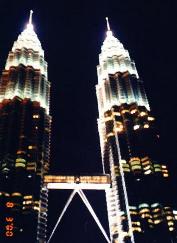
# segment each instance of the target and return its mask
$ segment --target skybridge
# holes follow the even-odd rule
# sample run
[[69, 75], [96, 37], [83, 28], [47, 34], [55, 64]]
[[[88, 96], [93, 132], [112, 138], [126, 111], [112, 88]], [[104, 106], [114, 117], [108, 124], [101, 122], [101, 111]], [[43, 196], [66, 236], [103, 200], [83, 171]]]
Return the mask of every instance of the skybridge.
[[44, 178], [44, 187], [47, 189], [52, 190], [59, 189], [64, 190], [68, 189], [72, 190], [72, 191], [55, 225], [47, 242], [48, 243], [50, 242], [55, 232], [65, 213], [76, 193], [79, 195], [85, 205], [97, 224], [103, 235], [108, 243], [111, 243], [110, 239], [107, 234], [103, 227], [94, 210], [88, 200], [83, 190], [109, 190], [111, 186], [110, 181], [110, 176], [106, 174], [101, 174], [103, 175], [75, 175], [77, 176], [69, 175], [46, 175]]
[[110, 176], [106, 174], [102, 174], [104, 175], [81, 175], [77, 176], [61, 175], [46, 175], [44, 179], [44, 183], [45, 183], [48, 189], [70, 189], [93, 190], [105, 190], [109, 188], [110, 188]]

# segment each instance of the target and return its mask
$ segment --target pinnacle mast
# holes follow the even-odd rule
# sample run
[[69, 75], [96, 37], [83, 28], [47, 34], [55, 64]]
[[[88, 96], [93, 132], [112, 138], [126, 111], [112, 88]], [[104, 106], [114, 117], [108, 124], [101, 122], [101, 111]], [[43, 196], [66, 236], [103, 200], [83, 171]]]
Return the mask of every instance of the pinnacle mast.
[[30, 10], [29, 23], [30, 24], [32, 24], [32, 20], [33, 10]]
[[107, 30], [110, 31], [111, 30], [110, 27], [109, 20], [107, 16], [106, 18], [107, 26]]

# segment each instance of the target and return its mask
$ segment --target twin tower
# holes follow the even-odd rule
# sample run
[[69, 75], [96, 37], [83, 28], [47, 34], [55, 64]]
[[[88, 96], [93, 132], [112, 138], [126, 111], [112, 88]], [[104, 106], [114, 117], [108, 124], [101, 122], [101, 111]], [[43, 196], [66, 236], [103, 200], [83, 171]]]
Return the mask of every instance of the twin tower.
[[[167, 193], [166, 188], [170, 188], [170, 177], [167, 166], [164, 162], [160, 152], [159, 137], [154, 126], [155, 120], [151, 113], [143, 84], [138, 75], [135, 64], [121, 42], [113, 35], [107, 18], [107, 32], [99, 56], [99, 63], [97, 67], [98, 83], [96, 87], [99, 114], [98, 125], [102, 158], [103, 174], [109, 177], [109, 186], [105, 188], [109, 229], [109, 237], [108, 242], [115, 243], [171, 243], [177, 242], [177, 214], [171, 193]], [[47, 223], [48, 189], [45, 184], [45, 177], [49, 171], [51, 117], [49, 113], [50, 95], [50, 83], [47, 76], [47, 63], [44, 58], [44, 53], [39, 40], [33, 28], [31, 11], [29, 21], [26, 28], [18, 37], [9, 53], [0, 81], [0, 242], [25, 242], [27, 238], [29, 242], [47, 242]]]

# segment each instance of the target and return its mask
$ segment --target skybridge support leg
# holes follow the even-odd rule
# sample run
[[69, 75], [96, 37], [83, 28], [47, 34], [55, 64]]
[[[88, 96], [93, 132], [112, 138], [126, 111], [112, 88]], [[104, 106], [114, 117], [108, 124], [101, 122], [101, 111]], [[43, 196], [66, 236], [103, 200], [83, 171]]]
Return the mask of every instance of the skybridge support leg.
[[78, 190], [73, 190], [68, 200], [65, 205], [65, 207], [64, 207], [62, 212], [58, 219], [56, 224], [47, 242], [48, 243], [49, 243], [53, 236], [62, 218], [67, 209], [71, 202], [73, 198], [77, 191]]
[[111, 242], [104, 229], [102, 226], [102, 225], [99, 220], [92, 207], [84, 193], [81, 189], [79, 191], [78, 189], [78, 194], [79, 194], [82, 200], [93, 217], [95, 221], [100, 229], [103, 235], [108, 243], [112, 243]]

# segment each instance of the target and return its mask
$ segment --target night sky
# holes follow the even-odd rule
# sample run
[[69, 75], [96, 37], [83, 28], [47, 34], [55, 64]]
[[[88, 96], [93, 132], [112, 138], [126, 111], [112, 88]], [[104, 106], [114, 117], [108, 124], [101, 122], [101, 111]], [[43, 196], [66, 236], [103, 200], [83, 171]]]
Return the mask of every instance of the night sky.
[[[164, 153], [164, 163], [168, 159], [168, 164], [177, 174], [177, 73], [177, 7], [175, 1], [152, 0], [146, 1], [116, 0], [88, 1], [36, 1], [8, 1], [0, 0], [0, 71], [4, 68], [6, 58], [14, 42], [27, 23], [30, 9], [34, 9], [33, 20], [35, 30], [45, 51], [45, 58], [48, 63], [48, 75], [51, 82], [51, 114], [53, 118], [52, 129], [51, 154], [51, 173], [55, 174], [68, 173], [66, 174], [101, 173], [101, 164], [99, 140], [97, 128], [97, 120], [98, 114], [95, 87], [97, 80], [96, 67], [101, 46], [105, 37], [106, 26], [105, 17], [109, 16], [111, 28], [114, 33], [129, 51], [130, 55], [135, 61], [139, 75], [144, 82], [145, 87], [151, 108], [156, 118], [162, 142], [162, 149]], [[67, 243], [71, 242], [78, 243], [82, 242], [87, 243], [95, 242], [99, 243], [106, 242], [84, 206], [77, 195], [73, 202], [51, 242]], [[50, 192], [49, 199], [49, 235], [70, 192]], [[107, 228], [105, 202], [103, 193], [89, 192], [88, 196], [105, 226]]]

